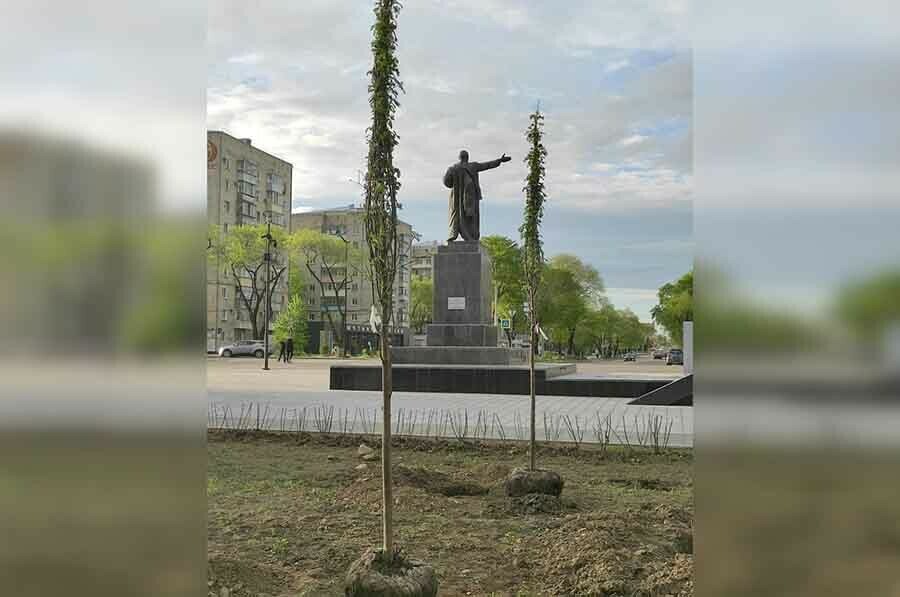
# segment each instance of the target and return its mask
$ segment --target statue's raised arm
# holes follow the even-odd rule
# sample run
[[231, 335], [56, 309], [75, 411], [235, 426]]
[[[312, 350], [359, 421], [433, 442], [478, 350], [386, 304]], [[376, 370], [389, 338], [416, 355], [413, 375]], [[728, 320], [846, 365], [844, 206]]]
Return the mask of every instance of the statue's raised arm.
[[482, 171], [492, 169], [498, 167], [502, 163], [510, 161], [511, 158], [504, 153], [500, 158], [493, 160], [485, 162], [477, 162], [472, 165], [475, 166], [478, 171]]

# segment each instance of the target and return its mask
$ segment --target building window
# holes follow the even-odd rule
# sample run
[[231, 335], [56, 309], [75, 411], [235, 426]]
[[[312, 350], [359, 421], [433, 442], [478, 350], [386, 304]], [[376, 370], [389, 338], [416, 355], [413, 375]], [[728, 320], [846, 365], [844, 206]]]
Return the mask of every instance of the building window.
[[226, 299], [227, 299], [227, 287], [223, 287], [222, 290], [222, 297]]
[[228, 191], [229, 189], [229, 182], [227, 179], [225, 182], [225, 190]]
[[[230, 209], [231, 205], [229, 200], [228, 202], [227, 200], [224, 202], [225, 206], [226, 213], [230, 213]], [[227, 187], [227, 184], [226, 185]]]
[[314, 303], [314, 298], [310, 297], [308, 300], [308, 305], [313, 305]]
[[267, 173], [267, 190], [279, 194], [283, 194], [286, 190], [286, 186], [283, 178], [277, 174], [271, 173]]
[[351, 287], [351, 290], [354, 291], [358, 291], [359, 287], [358, 283], [353, 283]]
[[240, 211], [241, 215], [252, 219], [255, 216], [259, 217], [255, 207], [252, 203], [245, 200], [239, 202], [240, 207]]
[[358, 305], [358, 300], [357, 298], [353, 298], [351, 301], [351, 304], [354, 305]]
[[226, 233], [227, 235], [228, 229], [228, 224], [226, 223], [224, 223], [223, 227], [224, 233]]
[[315, 313], [309, 313], [309, 320], [313, 321], [317, 318], [316, 317]]
[[[225, 170], [229, 170], [230, 168], [229, 164], [229, 160], [225, 157], [222, 158], [223, 169]], [[226, 182], [226, 190], [227, 188], [227, 180]]]
[[358, 319], [358, 314], [356, 313], [352, 313], [350, 319], [353, 321], [357, 321]]
[[258, 198], [258, 194], [257, 190], [256, 185], [252, 183], [245, 180], [237, 180], [237, 189], [239, 193], [249, 196], [253, 198]]

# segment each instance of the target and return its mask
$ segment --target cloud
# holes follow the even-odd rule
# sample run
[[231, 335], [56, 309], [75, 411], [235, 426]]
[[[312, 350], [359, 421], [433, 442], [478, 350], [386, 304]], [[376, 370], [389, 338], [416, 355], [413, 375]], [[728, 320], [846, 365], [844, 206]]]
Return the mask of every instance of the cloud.
[[621, 144], [627, 146], [638, 144], [646, 141], [649, 137], [642, 135], [631, 135], [621, 140]]
[[256, 52], [249, 53], [229, 58], [227, 62], [234, 64], [242, 64], [253, 65], [260, 64], [264, 59], [264, 55]]
[[702, 200], [707, 208], [771, 209], [798, 206], [814, 209], [846, 206], [889, 207], [895, 205], [900, 177], [896, 165], [900, 157], [897, 133], [900, 129], [900, 80], [896, 75], [900, 61], [896, 43], [895, 3], [876, 0], [865, 4], [865, 9], [845, 3], [791, 2], [760, 1], [749, 14], [738, 17], [718, 3], [703, 1], [697, 6], [696, 82], [698, 119], [696, 131], [697, 163], [703, 166]]
[[634, 299], [655, 301], [657, 298], [658, 289], [638, 288], [607, 288], [606, 291], [608, 294], [622, 296], [626, 295]]
[[[460, 1], [408, 3], [400, 13], [398, 59], [406, 89], [396, 121], [400, 141], [395, 157], [402, 174], [401, 198], [408, 209], [447, 201], [440, 177], [462, 147], [469, 149], [473, 160], [490, 160], [506, 152], [514, 160], [482, 176], [486, 200], [515, 205], [521, 201], [528, 115], [539, 101], [546, 115], [546, 145], [548, 149], [548, 191], [558, 208], [591, 212], [646, 208], [690, 200], [692, 135], [691, 56], [684, 48], [684, 23], [661, 8], [636, 10], [617, 3], [573, 5], [571, 12], [553, 9], [544, 2]], [[309, 197], [316, 205], [343, 204], [358, 198], [358, 189], [346, 181], [365, 165], [365, 130], [369, 123], [366, 71], [369, 67], [370, 13], [317, 0], [302, 3], [268, 2], [251, 11], [239, 2], [223, 2], [211, 8], [209, 41], [213, 57], [208, 94], [208, 126], [253, 138], [255, 144], [295, 164], [295, 195]], [[673, 121], [681, 124], [676, 131], [658, 135], [656, 130]], [[245, 83], [264, 73], [266, 88]], [[599, 42], [621, 36], [621, 48]], [[559, 39], [576, 30], [583, 33], [562, 44]], [[228, 62], [232, 58], [249, 56], [257, 61]], [[586, 50], [580, 58], [572, 58], [572, 49]]]

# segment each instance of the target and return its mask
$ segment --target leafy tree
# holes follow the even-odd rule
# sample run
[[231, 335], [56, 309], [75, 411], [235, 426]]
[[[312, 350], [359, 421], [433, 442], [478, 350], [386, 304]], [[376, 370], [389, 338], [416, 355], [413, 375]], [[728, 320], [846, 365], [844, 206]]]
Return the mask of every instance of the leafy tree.
[[651, 309], [653, 320], [665, 329], [675, 344], [681, 345], [683, 341], [683, 322], [693, 320], [693, 269], [676, 281], [663, 285], [658, 292], [658, 304]]
[[575, 331], [578, 325], [588, 313], [589, 307], [581, 286], [575, 275], [571, 270], [556, 266], [552, 262], [543, 269], [543, 285], [539, 298], [540, 307], [539, 311], [541, 320], [552, 341], [561, 356], [565, 352], [572, 355]]
[[421, 276], [413, 276], [411, 283], [411, 298], [410, 321], [414, 329], [419, 333], [423, 333], [426, 325], [432, 321], [433, 313], [433, 279]]
[[270, 284], [266, 287], [266, 262], [264, 258], [266, 250], [266, 226], [261, 224], [233, 226], [225, 236], [216, 229], [211, 229], [207, 254], [208, 258], [213, 260], [217, 258], [223, 263], [234, 281], [236, 292], [241, 304], [248, 314], [254, 339], [262, 339], [265, 309], [260, 309], [266, 299], [271, 314], [271, 295], [287, 268], [287, 260], [280, 249], [285, 246], [286, 232], [280, 227], [272, 227], [272, 236], [278, 246], [273, 248], [273, 257], [270, 276]]
[[524, 314], [523, 305], [525, 301], [525, 293], [522, 264], [522, 253], [518, 245], [511, 239], [497, 235], [483, 237], [480, 242], [490, 256], [493, 288], [492, 317], [495, 322], [501, 317], [510, 318], [512, 327], [514, 329], [517, 319], [522, 319]]
[[525, 196], [524, 221], [520, 228], [522, 240], [522, 266], [529, 309], [530, 329], [529, 373], [530, 385], [530, 469], [535, 470], [535, 411], [536, 399], [535, 366], [534, 362], [540, 311], [538, 300], [544, 267], [543, 249], [540, 228], [546, 197], [545, 182], [545, 163], [547, 152], [543, 144], [543, 116], [538, 108], [530, 117], [530, 124], [526, 131], [529, 150], [524, 160], [528, 171], [523, 189]]
[[596, 268], [583, 262], [577, 256], [569, 254], [561, 254], [554, 256], [549, 263], [553, 267], [570, 271], [573, 275], [578, 284], [585, 299], [593, 305], [598, 304], [603, 298], [605, 290], [605, 286], [599, 273]]
[[301, 229], [293, 232], [288, 244], [297, 272], [294, 284], [297, 291], [304, 279], [314, 281], [322, 300], [322, 304], [335, 309], [325, 308], [324, 312], [334, 337], [340, 339], [338, 343], [343, 346], [343, 322], [345, 321], [347, 306], [345, 301], [347, 286], [361, 277], [364, 266], [364, 257], [361, 250], [348, 245], [337, 236], [329, 235], [313, 229]]
[[618, 311], [619, 317], [618, 328], [617, 332], [620, 343], [627, 350], [633, 350], [641, 347], [645, 343], [646, 335], [646, 329], [645, 325], [641, 323], [637, 315], [628, 308]]
[[640, 322], [642, 339], [641, 344], [637, 347], [643, 351], [647, 351], [652, 347], [657, 345], [657, 336], [654, 324], [641, 322]]
[[273, 333], [276, 342], [286, 341], [289, 338], [293, 338], [295, 345], [301, 347], [301, 349], [307, 345], [308, 335], [308, 327], [307, 314], [302, 295], [292, 295], [289, 300], [286, 307], [279, 314], [275, 321]]
[[575, 353], [581, 355], [598, 353], [606, 356], [606, 343], [613, 333], [618, 321], [618, 314], [614, 307], [604, 298], [598, 307], [589, 308], [587, 313], [576, 331], [574, 341]]
[[380, 337], [382, 369], [383, 415], [382, 441], [383, 553], [389, 564], [396, 556], [393, 547], [392, 524], [391, 440], [391, 412], [392, 378], [389, 326], [393, 309], [393, 289], [398, 269], [399, 241], [397, 231], [398, 192], [400, 187], [400, 171], [393, 164], [393, 153], [399, 139], [393, 128], [396, 110], [399, 106], [399, 93], [403, 91], [396, 54], [397, 36], [397, 19], [401, 6], [398, 0], [376, 0], [372, 43], [373, 65], [369, 73], [369, 101], [371, 112], [371, 124], [367, 131], [368, 155], [364, 185], [365, 203], [365, 228], [369, 253], [369, 262], [375, 306], [380, 310], [381, 324]]
[[548, 311], [551, 316], [556, 329], [554, 333], [559, 336], [557, 345], [561, 355], [565, 345], [565, 353], [571, 355], [575, 352], [575, 337], [579, 326], [590, 311], [603, 301], [605, 288], [597, 269], [585, 263], [572, 254], [560, 254], [551, 259], [548, 265], [547, 275], [556, 279], [556, 282], [548, 284], [552, 291], [552, 306]]

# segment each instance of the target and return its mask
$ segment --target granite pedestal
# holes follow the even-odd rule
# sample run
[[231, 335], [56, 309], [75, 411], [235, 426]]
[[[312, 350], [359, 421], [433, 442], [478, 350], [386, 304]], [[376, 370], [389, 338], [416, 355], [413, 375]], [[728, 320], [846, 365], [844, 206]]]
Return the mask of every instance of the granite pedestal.
[[400, 347], [392, 349], [393, 362], [399, 364], [492, 365], [503, 366], [522, 365], [527, 362], [527, 350], [498, 347], [498, 328], [492, 323], [491, 304], [492, 283], [490, 258], [478, 241], [450, 242], [439, 247], [434, 257], [432, 323], [426, 327], [426, 347]]
[[[393, 389], [400, 391], [497, 393], [502, 394], [527, 394], [529, 390], [528, 354], [526, 349], [498, 347], [498, 328], [493, 324], [491, 309], [492, 282], [490, 258], [478, 241], [462, 241], [440, 246], [434, 256], [432, 323], [426, 328], [426, 346], [392, 347]], [[330, 389], [373, 390], [381, 387], [381, 366], [331, 366]], [[540, 366], [536, 373], [537, 382], [542, 388], [549, 377], [574, 372], [574, 365]]]
[[464, 365], [468, 364], [487, 365], [527, 365], [527, 351], [521, 348], [511, 349], [494, 346], [421, 346], [419, 347], [398, 347], [392, 348], [392, 360], [394, 364], [427, 364]]

